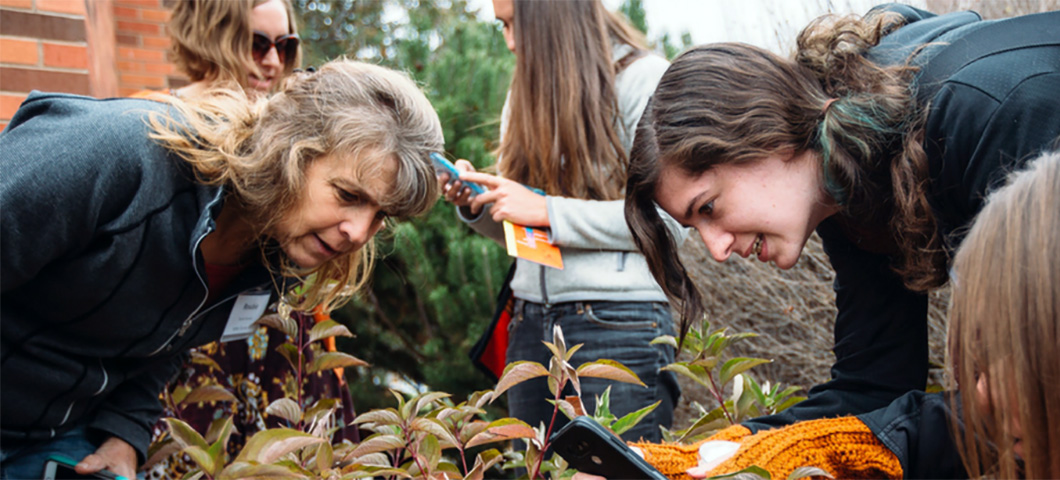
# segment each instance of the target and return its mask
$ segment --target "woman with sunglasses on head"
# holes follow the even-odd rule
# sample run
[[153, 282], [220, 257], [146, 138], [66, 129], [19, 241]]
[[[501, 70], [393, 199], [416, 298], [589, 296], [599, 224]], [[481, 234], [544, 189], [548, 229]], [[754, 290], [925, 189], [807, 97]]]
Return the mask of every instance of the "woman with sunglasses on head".
[[749, 45], [728, 43], [699, 46], [680, 55], [662, 78], [637, 134], [627, 191], [627, 220], [654, 273], [672, 299], [682, 302], [684, 326], [702, 316], [699, 296], [655, 207], [659, 206], [682, 224], [695, 228], [717, 262], [736, 254], [787, 268], [795, 265], [809, 236], [817, 230], [836, 273], [835, 361], [830, 382], [812, 388], [808, 399], [780, 414], [744, 422], [750, 431], [800, 420], [861, 413], [879, 408], [905, 392], [926, 388], [928, 364], [926, 291], [947, 283], [949, 256], [990, 188], [1060, 135], [1060, 11], [985, 22], [972, 11], [937, 16], [908, 6], [877, 8], [865, 17], [821, 17], [799, 33], [797, 54], [790, 60]]
[[443, 149], [442, 127], [427, 98], [407, 75], [363, 63], [337, 59], [311, 74], [295, 75], [276, 94], [251, 102], [242, 89], [218, 91], [194, 100], [95, 99], [71, 95], [32, 93], [0, 136], [0, 184], [2, 311], [0, 330], [2, 436], [0, 474], [3, 478], [39, 478], [45, 457], [58, 453], [81, 461], [76, 469], [83, 474], [106, 468], [131, 479], [144, 459], [152, 428], [160, 412], [159, 393], [184, 363], [187, 349], [217, 340], [225, 333], [257, 318], [278, 296], [296, 309], [333, 309], [365, 282], [374, 258], [373, 238], [388, 217], [403, 218], [428, 211], [439, 193], [428, 155]]
[[[588, 412], [593, 410], [596, 398], [610, 386], [610, 411], [620, 417], [658, 402], [658, 407], [624, 435], [630, 439], [659, 439], [659, 425], [669, 426], [680, 391], [673, 373], [658, 370], [674, 360], [672, 347], [649, 344], [655, 337], [674, 333], [671, 314], [662, 290], [651, 278], [642, 256], [637, 253], [622, 216], [622, 193], [632, 136], [637, 121], [667, 61], [649, 52], [640, 34], [618, 15], [607, 11], [599, 0], [575, 1], [493, 0], [494, 9], [508, 47], [516, 56], [516, 66], [501, 122], [501, 137], [497, 157], [498, 176], [476, 172], [465, 159], [457, 162], [461, 178], [489, 187], [489, 192], [472, 197], [458, 182], [446, 190], [446, 198], [458, 206], [461, 217], [475, 230], [504, 244], [502, 221], [550, 229], [550, 242], [560, 248], [564, 269], [548, 267], [519, 258], [511, 282], [515, 309], [509, 327], [507, 362], [532, 361], [548, 365], [551, 354], [541, 341], [552, 341], [553, 325], [560, 325], [569, 345], [585, 344], [570, 360], [573, 365], [604, 358], [620, 361], [638, 375], [645, 386], [594, 379], [584, 379], [580, 390]], [[513, 387], [507, 397], [510, 415], [536, 426], [556, 420], [555, 430], [567, 422], [547, 400], [553, 398], [544, 379], [533, 379]], [[541, 189], [543, 196], [526, 187]]]

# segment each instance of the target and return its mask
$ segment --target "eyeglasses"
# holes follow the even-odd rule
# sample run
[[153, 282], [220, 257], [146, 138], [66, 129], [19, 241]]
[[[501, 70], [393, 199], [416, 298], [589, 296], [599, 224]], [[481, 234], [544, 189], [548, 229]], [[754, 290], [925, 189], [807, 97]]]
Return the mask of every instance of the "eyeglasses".
[[300, 40], [297, 34], [290, 34], [282, 36], [274, 41], [262, 32], [256, 31], [253, 34], [252, 51], [252, 56], [255, 62], [261, 62], [268, 54], [271, 49], [275, 46], [279, 61], [284, 65], [285, 69], [290, 69], [293, 65], [297, 56]]

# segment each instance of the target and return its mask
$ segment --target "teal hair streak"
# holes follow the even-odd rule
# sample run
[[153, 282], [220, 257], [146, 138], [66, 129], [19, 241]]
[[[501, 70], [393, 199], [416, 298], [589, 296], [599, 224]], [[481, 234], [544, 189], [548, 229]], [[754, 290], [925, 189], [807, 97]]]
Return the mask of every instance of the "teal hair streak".
[[[817, 136], [821, 151], [825, 189], [840, 206], [847, 205], [850, 199], [850, 191], [834, 177], [830, 167], [833, 160], [832, 149], [832, 135], [829, 135], [828, 118], [829, 114], [841, 116], [841, 125], [847, 126], [840, 133], [857, 151], [860, 158], [871, 158], [875, 153], [873, 147], [874, 141], [891, 134], [901, 133], [900, 129], [889, 125], [887, 121], [888, 114], [871, 98], [866, 103], [847, 101], [852, 97], [843, 97], [836, 100], [826, 108], [817, 127]], [[863, 135], [858, 135], [859, 131], [869, 133], [870, 140]], [[855, 133], [849, 130], [856, 129]]]

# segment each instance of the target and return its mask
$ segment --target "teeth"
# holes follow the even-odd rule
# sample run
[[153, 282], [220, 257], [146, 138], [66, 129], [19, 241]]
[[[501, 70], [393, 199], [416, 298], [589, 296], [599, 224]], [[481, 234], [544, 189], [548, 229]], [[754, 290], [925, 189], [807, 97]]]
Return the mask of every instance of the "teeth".
[[757, 255], [761, 254], [763, 239], [761, 236], [756, 237], [756, 238], [752, 249], [754, 254]]

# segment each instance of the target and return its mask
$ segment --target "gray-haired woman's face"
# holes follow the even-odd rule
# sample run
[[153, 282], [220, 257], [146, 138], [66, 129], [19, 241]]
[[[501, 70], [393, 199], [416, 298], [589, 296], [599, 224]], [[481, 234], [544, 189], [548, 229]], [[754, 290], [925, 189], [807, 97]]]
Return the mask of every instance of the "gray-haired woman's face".
[[396, 175], [396, 161], [387, 162], [370, 178], [358, 178], [354, 160], [347, 155], [329, 154], [318, 158], [311, 162], [306, 171], [305, 189], [298, 204], [283, 216], [275, 229], [273, 235], [289, 259], [300, 267], [309, 269], [317, 267], [341, 255], [349, 254], [362, 249], [383, 226], [383, 221], [389, 215], [380, 208], [380, 200], [387, 195]]

